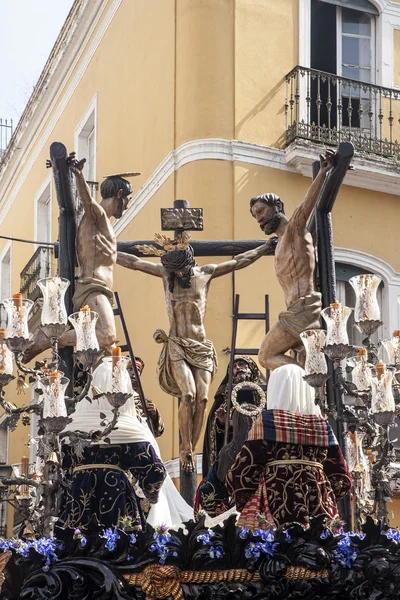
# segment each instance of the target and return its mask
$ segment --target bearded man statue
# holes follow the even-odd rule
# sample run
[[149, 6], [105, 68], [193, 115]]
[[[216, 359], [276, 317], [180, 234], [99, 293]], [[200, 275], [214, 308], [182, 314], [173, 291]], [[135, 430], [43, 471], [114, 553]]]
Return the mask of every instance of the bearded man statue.
[[[214, 402], [210, 410], [208, 417], [204, 436], [202, 460], [202, 475], [204, 479], [215, 462], [217, 456], [224, 444], [225, 427], [226, 417], [226, 403], [228, 391], [229, 369], [229, 364], [225, 376], [221, 382], [214, 397]], [[240, 355], [236, 355], [234, 359], [233, 368], [233, 386], [244, 381], [247, 381], [259, 384], [266, 383], [255, 361], [248, 356]], [[240, 402], [244, 401], [252, 403], [252, 392], [242, 391], [240, 394]], [[232, 428], [229, 424], [230, 431], [227, 440], [231, 442]], [[246, 394], [246, 398], [242, 397]]]

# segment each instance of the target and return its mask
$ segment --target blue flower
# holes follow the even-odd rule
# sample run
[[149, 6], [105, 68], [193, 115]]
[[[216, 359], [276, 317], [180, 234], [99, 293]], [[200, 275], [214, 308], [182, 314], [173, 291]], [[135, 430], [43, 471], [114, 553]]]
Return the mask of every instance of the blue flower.
[[[157, 552], [159, 559], [160, 564], [164, 565], [169, 555], [177, 556], [177, 552], [173, 552], [168, 548], [167, 544], [172, 541], [172, 537], [167, 531], [167, 526], [159, 526], [153, 536], [156, 541], [150, 546], [150, 551]], [[135, 539], [136, 542], [136, 536]]]
[[351, 568], [353, 561], [357, 558], [358, 554], [358, 548], [353, 545], [351, 538], [356, 537], [362, 538], [356, 534], [346, 533], [344, 538], [339, 541], [335, 550], [334, 549], [334, 553], [339, 564], [343, 567]]
[[397, 529], [390, 528], [385, 532], [383, 532], [386, 537], [397, 542], [400, 542], [400, 531]]
[[136, 543], [137, 539], [136, 535], [133, 533], [131, 533], [130, 536], [130, 544], [133, 545]]
[[225, 553], [223, 547], [219, 545], [215, 546], [212, 545], [209, 549], [208, 552], [209, 557], [213, 559], [215, 558], [218, 559], [223, 557]]
[[246, 539], [249, 533], [249, 527], [242, 527], [240, 531], [239, 536], [242, 539]]
[[254, 557], [255, 558], [259, 558], [261, 554], [261, 552], [260, 548], [261, 544], [260, 543], [256, 543], [250, 542], [247, 546], [245, 552], [245, 557], [248, 558]]
[[321, 539], [325, 539], [329, 537], [330, 533], [329, 529], [325, 529], [321, 534], [320, 537]]
[[[20, 540], [11, 539], [9, 540], [0, 540], [0, 549], [7, 550], [11, 548], [17, 550], [15, 551], [26, 559], [29, 555], [29, 550], [34, 549], [38, 554], [42, 555], [45, 562], [43, 570], [48, 571], [52, 562], [53, 563], [59, 559], [56, 555], [57, 545], [56, 539], [54, 537], [50, 538], [42, 538], [35, 540], [24, 542]], [[62, 550], [63, 545], [58, 542], [58, 548]]]
[[270, 543], [274, 542], [275, 537], [272, 529], [264, 530], [263, 529], [259, 529], [254, 532], [254, 537], [261, 537], [261, 539], [265, 542], [270, 542]]
[[12, 539], [7, 540], [3, 539], [0, 539], [0, 549], [4, 551], [5, 552], [9, 550], [10, 548], [14, 547], [14, 540]]
[[[255, 543], [252, 542], [248, 544], [246, 548], [245, 553], [246, 558], [252, 558], [250, 557], [259, 558], [262, 552], [264, 554], [270, 559], [276, 551], [277, 545], [278, 547], [278, 542], [275, 542], [274, 532], [270, 529], [267, 530], [259, 529], [252, 534], [256, 537], [260, 537], [263, 541]], [[289, 535], [290, 540], [287, 537], [287, 541], [292, 541]]]
[[198, 535], [197, 537], [197, 541], [200, 542], [202, 542], [203, 545], [212, 545], [211, 538], [212, 538], [214, 534], [213, 534], [212, 530], [209, 529], [206, 533]]
[[22, 543], [20, 547], [17, 549], [17, 553], [22, 555], [24, 558], [28, 557], [30, 548], [32, 547], [32, 542], [28, 542], [26, 543]]
[[288, 530], [284, 530], [285, 537], [287, 542], [290, 543], [292, 542], [292, 538], [289, 533]]
[[172, 540], [172, 538], [170, 534], [168, 533], [159, 533], [155, 532], [153, 536], [157, 541], [158, 544], [164, 545]]
[[101, 537], [107, 540], [106, 545], [105, 543], [106, 548], [110, 551], [114, 551], [115, 550], [117, 541], [120, 537], [116, 529], [109, 528], [104, 531], [104, 533], [99, 537]]
[[83, 536], [80, 539], [80, 545], [81, 547], [85, 547], [87, 543], [87, 538]]

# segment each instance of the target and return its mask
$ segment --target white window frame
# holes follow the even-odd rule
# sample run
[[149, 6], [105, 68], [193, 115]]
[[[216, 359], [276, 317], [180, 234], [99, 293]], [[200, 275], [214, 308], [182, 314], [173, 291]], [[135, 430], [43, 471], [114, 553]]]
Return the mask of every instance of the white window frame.
[[[85, 164], [84, 169], [85, 178], [91, 181], [96, 181], [97, 165], [97, 93], [96, 93], [75, 129], [74, 136], [74, 144], [77, 160], [82, 158], [85, 156], [80, 155], [83, 143], [86, 141], [88, 145], [90, 137], [94, 137], [94, 142], [93, 163], [91, 167], [92, 174], [88, 178], [88, 163]], [[93, 192], [93, 196], [95, 199], [95, 192]], [[86, 155], [85, 158], [89, 158]]]
[[[34, 240], [38, 242], [44, 242], [51, 243], [52, 241], [52, 207], [53, 197], [52, 176], [51, 172], [45, 180], [35, 196], [34, 201]], [[48, 215], [50, 223], [49, 232], [49, 240], [43, 240], [39, 239], [39, 229], [38, 225], [39, 209], [38, 205], [41, 203], [44, 197], [49, 198], [46, 203], [49, 206], [48, 211]], [[35, 251], [40, 245], [40, 243], [35, 245]]]
[[[336, 8], [336, 23], [337, 45], [337, 75], [342, 76], [342, 41], [343, 36], [342, 29], [342, 7], [338, 6]], [[376, 82], [376, 60], [375, 56], [376, 52], [376, 19], [374, 15], [370, 15], [371, 33], [370, 37], [371, 41], [371, 55], [370, 59], [371, 71], [371, 81], [368, 83], [375, 84]], [[362, 38], [369, 38], [369, 36], [365, 36], [353, 34], [343, 34], [347, 37]]]
[[[6, 243], [0, 255], [0, 302], [8, 297], [11, 297], [12, 283], [12, 243], [10, 239]], [[5, 291], [1, 288], [3, 288], [2, 281], [3, 283], [3, 266], [4, 260], [8, 253], [9, 255], [9, 262], [8, 287], [9, 289]]]
[[[375, 17], [376, 24], [375, 39], [375, 54], [376, 58], [375, 67], [375, 81], [376, 85], [381, 85], [385, 87], [393, 87], [394, 54], [393, 41], [393, 29], [396, 28], [400, 29], [400, 4], [389, 0], [370, 0], [371, 3], [375, 5], [379, 12], [379, 15]], [[310, 68], [311, 64], [311, 0], [298, 0], [299, 30], [298, 64], [305, 67]]]

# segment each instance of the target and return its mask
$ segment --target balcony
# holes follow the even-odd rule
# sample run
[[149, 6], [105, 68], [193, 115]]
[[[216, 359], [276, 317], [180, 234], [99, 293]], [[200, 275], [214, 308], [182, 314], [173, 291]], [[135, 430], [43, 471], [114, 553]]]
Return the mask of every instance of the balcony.
[[297, 140], [305, 140], [319, 144], [336, 146], [343, 141], [351, 141], [357, 151], [365, 156], [373, 155], [385, 158], [400, 159], [400, 90], [390, 89], [300, 66], [296, 66], [286, 77], [286, 100], [285, 104], [286, 126], [286, 146]]
[[12, 136], [13, 132], [13, 120], [8, 121], [6, 118], [4, 121], [0, 117], [0, 159], [6, 148]]
[[22, 271], [20, 275], [20, 291], [25, 297], [35, 302], [41, 297], [41, 293], [37, 283], [38, 280], [44, 278], [49, 277], [51, 272], [51, 261], [53, 250], [52, 246], [38, 246], [35, 252]]

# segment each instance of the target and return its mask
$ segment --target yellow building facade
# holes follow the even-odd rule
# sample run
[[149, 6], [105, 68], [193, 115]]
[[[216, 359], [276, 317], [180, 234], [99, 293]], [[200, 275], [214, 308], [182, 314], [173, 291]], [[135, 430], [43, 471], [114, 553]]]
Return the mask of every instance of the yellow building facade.
[[[58, 235], [58, 209], [53, 181], [45, 166], [51, 142], [60, 141], [87, 161], [87, 180], [99, 183], [109, 173], [138, 170], [143, 174], [134, 180], [135, 196], [130, 208], [114, 226], [119, 241], [151, 239], [160, 229], [160, 208], [171, 207], [175, 199], [185, 199], [204, 210], [204, 231], [193, 233], [193, 239], [263, 239], [263, 235], [249, 211], [249, 199], [269, 190], [282, 196], [288, 216], [303, 198], [311, 182], [311, 165], [326, 144], [334, 146], [351, 135], [356, 147], [354, 168], [346, 177], [333, 211], [334, 240], [338, 265], [338, 291], [345, 302], [349, 275], [367, 270], [382, 276], [383, 339], [400, 326], [400, 257], [397, 246], [400, 213], [398, 176], [400, 97], [400, 2], [391, 0], [121, 0], [76, 0], [12, 139], [0, 162], [0, 235], [53, 243]], [[169, 462], [172, 477], [178, 475], [177, 401], [160, 392], [155, 374], [159, 348], [152, 339], [155, 328], [169, 329], [160, 280], [116, 266], [115, 290], [119, 292], [135, 352], [147, 363], [143, 376], [144, 392], [157, 404], [165, 423], [165, 433], [159, 440], [163, 459]], [[231, 345], [233, 297], [239, 292], [243, 311], [262, 312], [265, 294], [269, 294], [271, 324], [284, 307], [282, 291], [276, 281], [272, 257], [265, 257], [244, 271], [211, 282], [205, 328], [218, 353], [219, 371], [211, 387], [210, 399], [226, 371], [229, 357], [222, 351]], [[0, 293], [2, 300], [21, 288], [20, 276], [38, 246], [0, 239]], [[29, 428], [19, 424], [16, 431], [4, 436], [4, 461], [15, 464], [26, 453]], [[259, 347], [264, 332], [263, 324], [240, 324], [237, 346]], [[12, 386], [6, 395], [17, 402], [30, 400], [15, 396]], [[55, 273], [56, 262], [48, 251], [43, 251]], [[346, 77], [365, 83], [347, 85]], [[211, 261], [199, 257], [200, 265]]]

